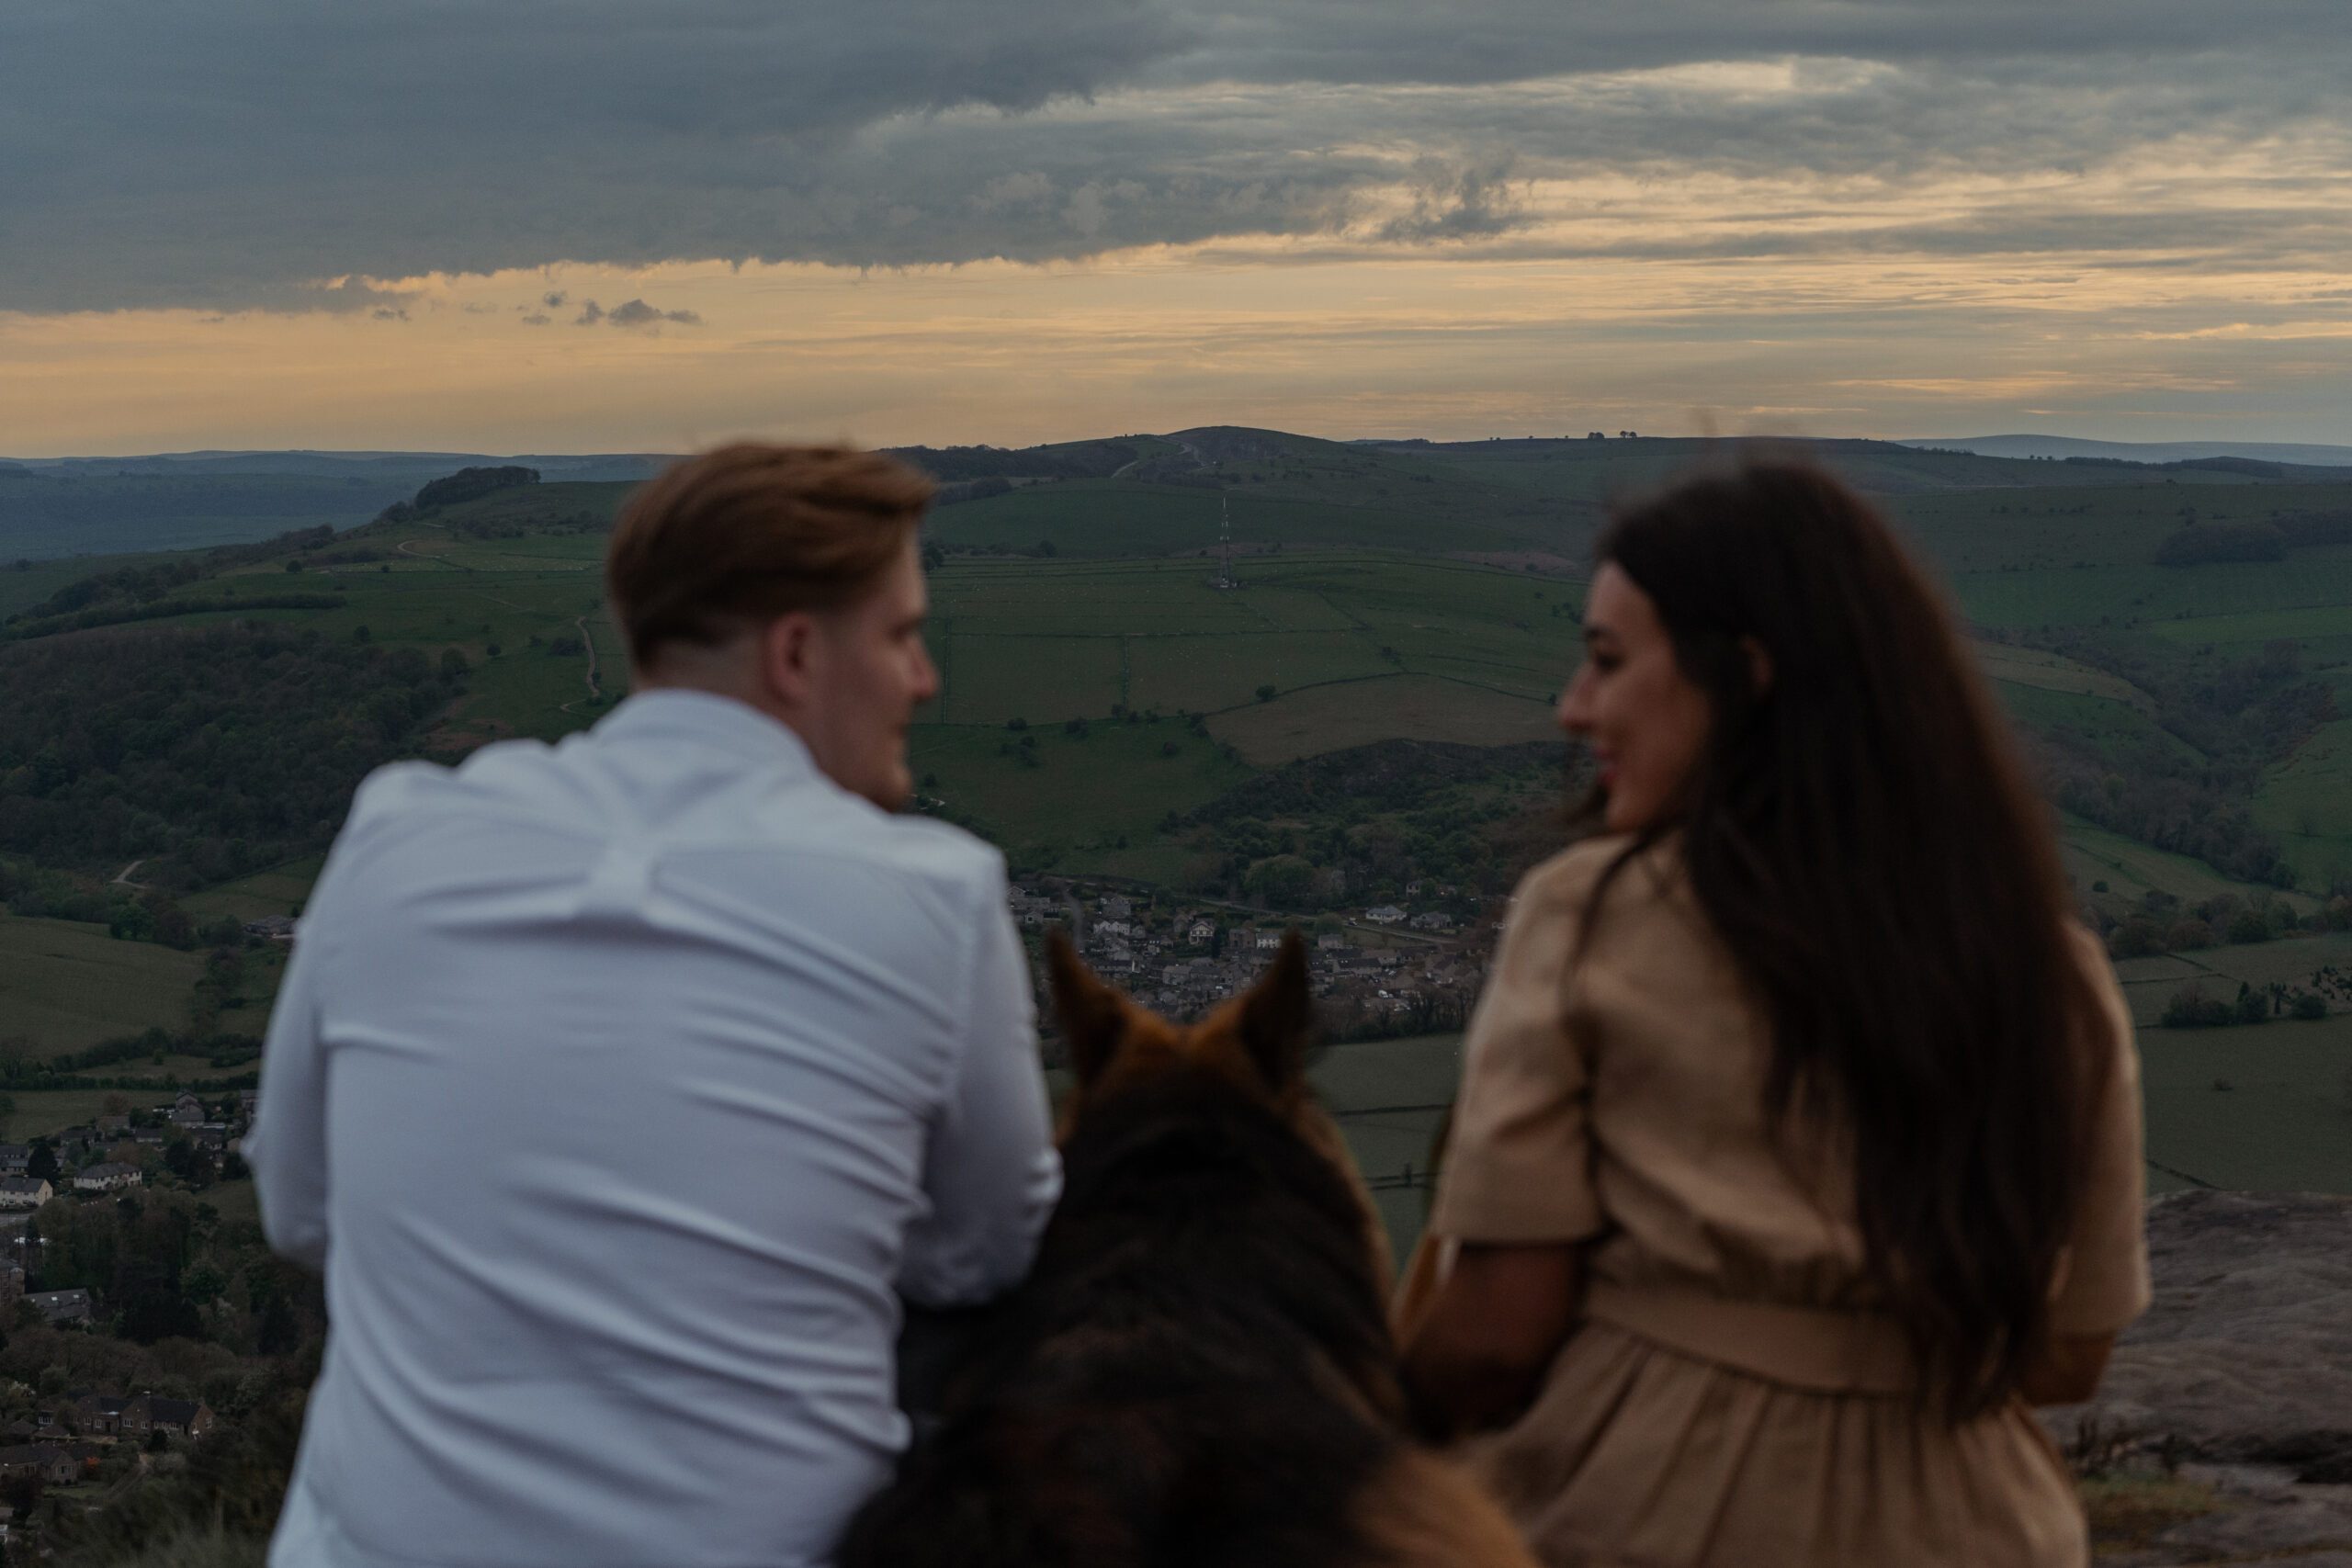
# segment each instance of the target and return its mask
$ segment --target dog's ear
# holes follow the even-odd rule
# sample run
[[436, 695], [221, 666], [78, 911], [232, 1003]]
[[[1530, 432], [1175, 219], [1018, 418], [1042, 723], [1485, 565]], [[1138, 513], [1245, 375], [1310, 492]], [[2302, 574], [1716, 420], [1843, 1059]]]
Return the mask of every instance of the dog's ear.
[[1114, 1055], [1126, 1024], [1125, 1007], [1118, 993], [1097, 979], [1078, 954], [1066, 934], [1058, 929], [1049, 931], [1046, 944], [1050, 987], [1060, 1029], [1068, 1041], [1072, 1064], [1080, 1087], [1090, 1086], [1100, 1077]]
[[1278, 1092], [1289, 1089], [1303, 1076], [1314, 1022], [1306, 950], [1295, 927], [1286, 932], [1275, 959], [1244, 998], [1236, 1027], [1240, 1042], [1268, 1086]]

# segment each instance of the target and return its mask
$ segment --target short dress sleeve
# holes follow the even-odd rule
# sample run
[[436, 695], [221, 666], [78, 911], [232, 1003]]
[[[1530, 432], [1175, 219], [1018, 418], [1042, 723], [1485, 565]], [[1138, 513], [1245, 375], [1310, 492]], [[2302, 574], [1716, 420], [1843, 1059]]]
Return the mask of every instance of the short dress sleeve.
[[1502, 935], [1492, 973], [1466, 1032], [1464, 1071], [1429, 1226], [1432, 1235], [1481, 1244], [1533, 1244], [1580, 1241], [1600, 1234], [1607, 1226], [1595, 1186], [1589, 1122], [1590, 1063], [1566, 1024], [1566, 980], [1590, 887], [1617, 846], [1595, 840], [1571, 850], [1532, 871], [1521, 883]]
[[2095, 1059], [2105, 1058], [2105, 1084], [2095, 1119], [2082, 1210], [2052, 1298], [2051, 1328], [2057, 1335], [2088, 1337], [2113, 1334], [2141, 1315], [2153, 1301], [2145, 1233], [2145, 1175], [2139, 1063], [2130, 1011], [2104, 953], [2087, 932], [2076, 932], [2077, 953], [2097, 997], [2096, 1036], [2089, 1043]]

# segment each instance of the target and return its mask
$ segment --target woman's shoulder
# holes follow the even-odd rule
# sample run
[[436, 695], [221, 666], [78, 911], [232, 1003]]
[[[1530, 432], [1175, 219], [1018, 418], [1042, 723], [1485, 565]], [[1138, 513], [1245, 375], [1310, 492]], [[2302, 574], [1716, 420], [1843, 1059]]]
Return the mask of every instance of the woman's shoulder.
[[1662, 842], [1639, 850], [1635, 834], [1604, 834], [1582, 840], [1536, 865], [1523, 876], [1515, 894], [1514, 911], [1522, 907], [1554, 908], [1567, 906], [1580, 911], [1602, 880], [1631, 853], [1631, 862], [1616, 873], [1608, 893], [1611, 899], [1657, 896], [1671, 883], [1675, 856], [1670, 843]]

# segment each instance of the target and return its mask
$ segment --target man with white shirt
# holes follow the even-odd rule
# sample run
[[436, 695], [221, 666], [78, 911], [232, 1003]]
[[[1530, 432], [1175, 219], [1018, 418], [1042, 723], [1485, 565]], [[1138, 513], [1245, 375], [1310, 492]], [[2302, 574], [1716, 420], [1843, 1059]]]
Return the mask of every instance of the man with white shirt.
[[271, 1559], [274, 1568], [790, 1568], [823, 1562], [852, 1511], [887, 1479], [908, 1434], [891, 1386], [900, 1295], [928, 1306], [981, 1302], [1021, 1278], [1058, 1188], [1023, 960], [997, 852], [950, 826], [906, 815], [905, 727], [938, 682], [920, 637], [926, 601], [914, 536], [931, 485], [894, 461], [852, 450], [738, 445], [679, 463], [637, 493], [607, 555], [608, 596], [629, 641], [639, 692], [585, 735], [487, 746], [454, 771], [414, 761], [381, 769], [362, 786], [311, 898], [270, 1029], [257, 1121], [246, 1145], [273, 1246], [324, 1271], [332, 1330]]

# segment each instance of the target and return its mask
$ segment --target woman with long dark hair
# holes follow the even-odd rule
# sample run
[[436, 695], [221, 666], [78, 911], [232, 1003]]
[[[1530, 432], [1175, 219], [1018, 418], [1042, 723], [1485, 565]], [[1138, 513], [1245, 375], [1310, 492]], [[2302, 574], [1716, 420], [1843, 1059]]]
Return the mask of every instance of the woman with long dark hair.
[[1688, 480], [1619, 513], [1602, 537], [1583, 624], [1587, 656], [1559, 712], [1599, 764], [1583, 840], [1522, 883], [1476, 1016], [1430, 1228], [1398, 1301], [1411, 1396], [1433, 1433], [1458, 1437], [1547, 1561], [1560, 1565], [2083, 1564], [2089, 1553], [2069, 1477], [2027, 1407], [2088, 1397], [2115, 1337], [2148, 1303], [2137, 1077], [2129, 1017], [2098, 944], [2074, 922], [2050, 818], [1941, 601], [1865, 501], [1803, 463], [1760, 462]]

